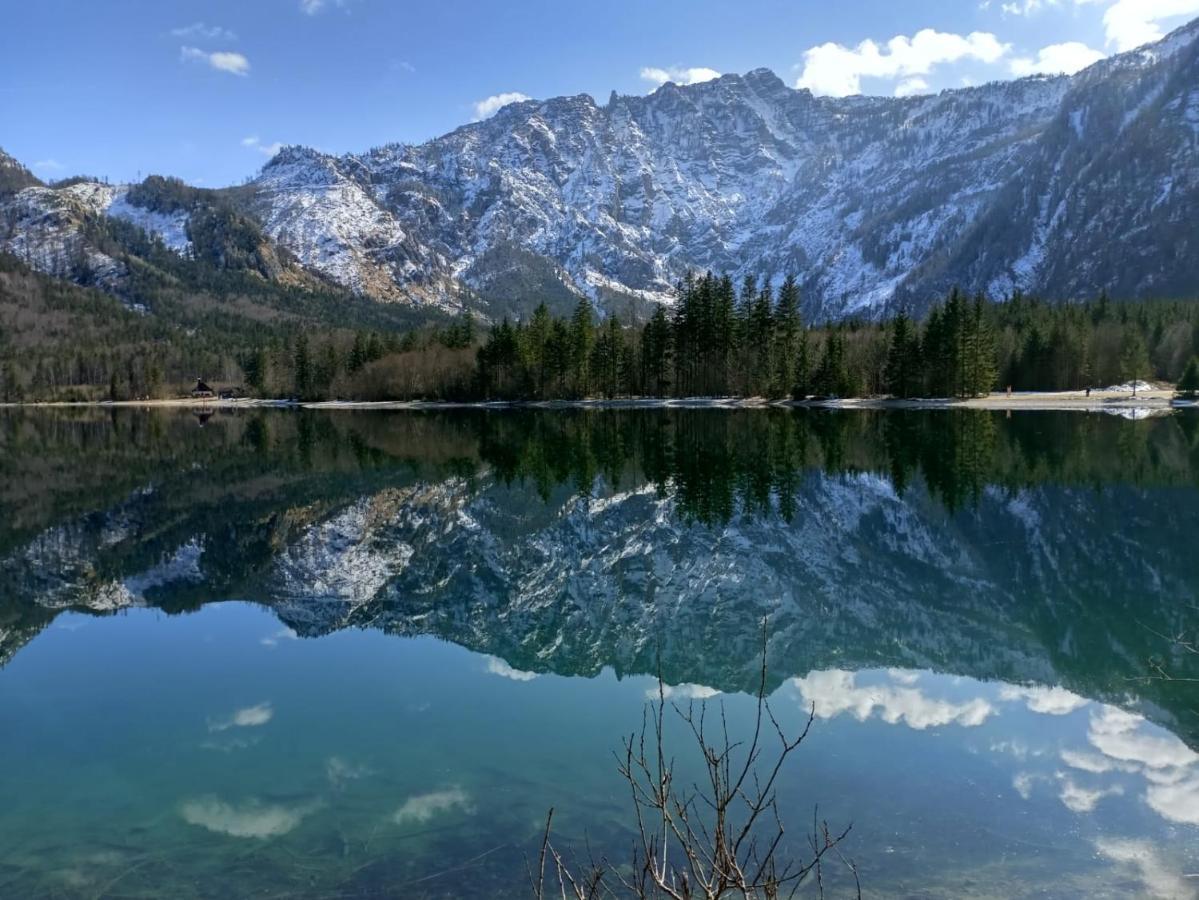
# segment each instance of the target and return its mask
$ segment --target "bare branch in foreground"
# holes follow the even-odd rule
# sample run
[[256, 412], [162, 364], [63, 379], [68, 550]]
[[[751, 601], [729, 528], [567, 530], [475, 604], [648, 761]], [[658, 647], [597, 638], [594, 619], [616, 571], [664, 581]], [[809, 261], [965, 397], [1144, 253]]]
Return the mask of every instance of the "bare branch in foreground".
[[657, 698], [646, 705], [640, 730], [624, 738], [616, 767], [630, 790], [636, 826], [631, 864], [616, 869], [591, 860], [583, 877], [578, 877], [553, 847], [551, 837], [552, 809], [547, 818], [537, 873], [529, 872], [535, 900], [545, 900], [545, 860], [553, 860], [558, 885], [549, 892], [565, 900], [595, 900], [612, 897], [652, 898], [666, 900], [714, 900], [724, 897], [763, 900], [795, 896], [803, 884], [813, 884], [817, 896], [824, 897], [826, 858], [833, 858], [850, 874], [854, 895], [860, 900], [861, 888], [856, 866], [840, 849], [852, 826], [836, 832], [814, 812], [807, 852], [802, 860], [780, 859], [785, 833], [777, 798], [777, 782], [786, 762], [807, 738], [815, 720], [814, 706], [799, 734], [790, 737], [776, 718], [766, 698], [766, 630], [764, 624], [761, 667], [754, 725], [747, 742], [731, 738], [723, 702], [717, 703], [718, 721], [711, 721], [708, 702], [689, 702], [685, 709], [670, 703], [673, 713], [687, 726], [704, 761], [701, 783], [680, 788], [675, 779], [676, 766], [665, 742], [666, 686], [659, 672]]

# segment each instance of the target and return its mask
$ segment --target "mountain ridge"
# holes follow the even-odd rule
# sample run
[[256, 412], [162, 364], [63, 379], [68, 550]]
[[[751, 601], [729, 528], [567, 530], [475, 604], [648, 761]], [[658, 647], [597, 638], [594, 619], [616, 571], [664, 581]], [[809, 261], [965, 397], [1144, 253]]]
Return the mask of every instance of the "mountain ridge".
[[[670, 298], [674, 283], [690, 268], [776, 278], [793, 271], [800, 276], [808, 319], [880, 318], [903, 308], [919, 313], [954, 284], [998, 298], [1019, 290], [1067, 301], [1097, 295], [1181, 298], [1199, 295], [1199, 256], [1190, 227], [1199, 193], [1199, 19], [1151, 45], [1098, 62], [1073, 76], [1037, 76], [915, 97], [818, 97], [761, 68], [683, 87], [669, 82], [646, 96], [613, 95], [603, 107], [587, 94], [512, 103], [491, 116], [420, 144], [392, 144], [338, 156], [299, 146], [284, 147], [244, 188], [224, 189], [231, 202], [302, 268], [359, 295], [450, 312], [472, 309], [490, 318], [527, 313], [532, 298], [546, 297], [559, 312], [588, 295], [604, 312], [638, 313]], [[57, 190], [30, 185], [0, 203], [0, 249], [23, 246], [10, 208]], [[169, 237], [167, 226], [146, 218], [137, 224]]]

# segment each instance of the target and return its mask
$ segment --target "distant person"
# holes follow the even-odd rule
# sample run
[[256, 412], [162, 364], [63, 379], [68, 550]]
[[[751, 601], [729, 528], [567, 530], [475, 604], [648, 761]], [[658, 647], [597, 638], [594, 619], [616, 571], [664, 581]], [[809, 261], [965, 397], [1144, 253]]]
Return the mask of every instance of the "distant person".
[[1007, 397], [1009, 400], [1012, 396], [1012, 386], [1008, 385], [1006, 391]]
[[1086, 391], [1086, 396], [1088, 399], [1091, 395], [1091, 388], [1087, 386]]

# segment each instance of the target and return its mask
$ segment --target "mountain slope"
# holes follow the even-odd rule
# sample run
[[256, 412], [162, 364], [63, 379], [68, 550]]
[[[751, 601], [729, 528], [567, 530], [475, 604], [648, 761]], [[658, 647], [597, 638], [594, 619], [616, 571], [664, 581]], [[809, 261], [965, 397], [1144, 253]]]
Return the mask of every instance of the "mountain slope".
[[[460, 281], [496, 301], [495, 268], [528, 265], [494, 249], [516, 245], [544, 262], [573, 292], [661, 300], [688, 266], [776, 276], [789, 269], [803, 275], [809, 315], [875, 314], [901, 303], [920, 308], [952, 282], [998, 294], [1020, 288], [1072, 299], [1107, 289], [1122, 296], [1193, 295], [1199, 284], [1183, 225], [1199, 190], [1195, 148], [1199, 129], [1198, 24], [1191, 24], [1155, 46], [1105, 61], [1073, 77], [1038, 77], [916, 98], [819, 98], [787, 87], [766, 69], [686, 87], [669, 84], [647, 97], [614, 97], [601, 108], [588, 95], [512, 104], [493, 117], [419, 146], [395, 145], [337, 159], [292, 147], [269, 164], [258, 181], [269, 232], [306, 262], [349, 284], [390, 276], [403, 286]], [[364, 244], [352, 231], [368, 225], [378, 263], [358, 257], [346, 275], [325, 257], [352, 257]], [[316, 172], [328, 174], [323, 199], [341, 196], [334, 209], [311, 199]], [[1110, 251], [1118, 241], [1128, 259]]]
[[1102, 61], [1072, 77], [1035, 77], [921, 97], [821, 97], [790, 88], [765, 68], [686, 87], [668, 84], [648, 96], [612, 97], [602, 107], [588, 95], [522, 102], [421, 145], [391, 145], [338, 157], [301, 147], [284, 148], [247, 187], [204, 192], [159, 178], [151, 188], [86, 182], [46, 187], [8, 157], [0, 157], [0, 246], [45, 271], [103, 286], [119, 296], [128, 279], [127, 263], [94, 240], [86, 223], [118, 221], [142, 229], [181, 257], [193, 257], [198, 211], [218, 212], [230, 226], [207, 258], [219, 268], [231, 260], [271, 281], [333, 284], [355, 295], [429, 311], [473, 309], [489, 317], [525, 313], [542, 298], [561, 312], [588, 295], [606, 311], [635, 311], [668, 299], [678, 278], [691, 267], [778, 278], [787, 271], [800, 275], [808, 318], [877, 317], [905, 306], [918, 313], [954, 285], [998, 297], [1020, 289], [1063, 300], [1094, 296], [1191, 298], [1199, 294], [1199, 261], [1193, 229], [1199, 195], [1199, 20], [1156, 44]]

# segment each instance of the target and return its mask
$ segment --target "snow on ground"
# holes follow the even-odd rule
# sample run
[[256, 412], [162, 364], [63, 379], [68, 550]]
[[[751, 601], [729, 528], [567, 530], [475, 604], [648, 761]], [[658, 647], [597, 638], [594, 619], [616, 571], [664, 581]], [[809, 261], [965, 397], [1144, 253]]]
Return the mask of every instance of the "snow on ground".
[[1104, 389], [1106, 392], [1117, 393], [1148, 392], [1156, 389], [1147, 382], [1138, 380], [1134, 382], [1127, 382], [1123, 384], [1111, 386]]
[[127, 221], [141, 228], [149, 234], [158, 236], [166, 247], [178, 254], [185, 255], [190, 251], [191, 243], [187, 233], [188, 213], [185, 209], [168, 214], [158, 213], [130, 204], [126, 198], [127, 191], [121, 191], [107, 207], [106, 214], [111, 217]]

